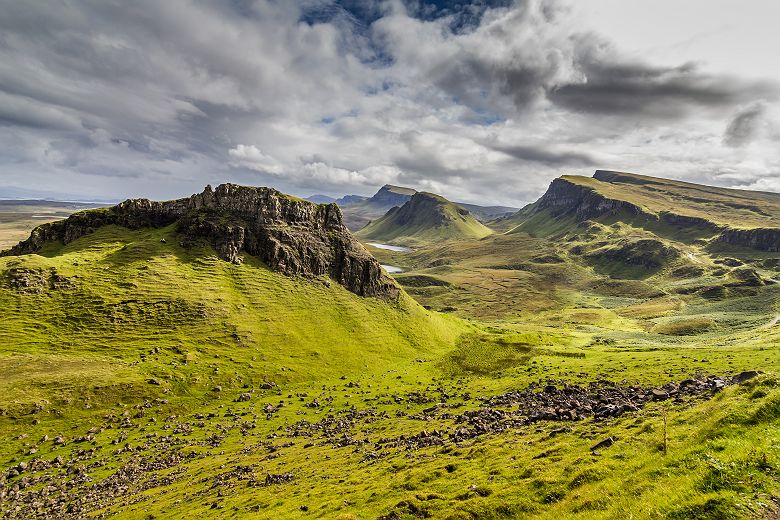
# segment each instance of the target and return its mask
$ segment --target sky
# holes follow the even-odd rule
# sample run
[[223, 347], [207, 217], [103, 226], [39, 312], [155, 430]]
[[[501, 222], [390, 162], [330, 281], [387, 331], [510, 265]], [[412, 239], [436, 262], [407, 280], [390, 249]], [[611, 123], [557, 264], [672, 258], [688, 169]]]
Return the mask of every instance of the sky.
[[780, 30], [780, 2], [769, 0], [470, 0], [165, 0], [44, 0], [33, 2], [0, 1], [0, 197], [51, 197], [82, 200], [109, 200], [137, 197], [164, 199], [184, 196], [223, 182], [270, 186], [295, 195], [371, 194], [387, 183], [434, 191], [457, 201], [520, 206], [539, 197], [553, 178], [563, 174], [591, 175], [595, 169], [620, 170], [728, 187], [780, 192]]

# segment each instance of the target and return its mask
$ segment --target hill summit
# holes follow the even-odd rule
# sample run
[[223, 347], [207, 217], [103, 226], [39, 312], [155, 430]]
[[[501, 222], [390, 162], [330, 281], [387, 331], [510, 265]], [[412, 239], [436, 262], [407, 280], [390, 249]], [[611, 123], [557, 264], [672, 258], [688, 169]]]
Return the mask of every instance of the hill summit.
[[383, 272], [379, 263], [357, 242], [343, 223], [340, 208], [334, 204], [317, 204], [289, 196], [270, 188], [223, 184], [214, 189], [208, 185], [202, 193], [171, 201], [153, 201], [146, 199], [129, 199], [113, 207], [78, 212], [63, 220], [45, 224], [34, 229], [30, 237], [3, 254], [18, 255], [38, 252], [51, 242], [70, 243], [105, 226], [116, 225], [131, 229], [158, 228], [174, 225], [184, 246], [206, 241], [221, 259], [234, 263], [241, 263], [240, 253], [244, 252], [257, 257], [273, 270], [287, 275], [328, 276], [355, 293], [364, 296], [397, 297], [399, 290], [395, 283]]
[[492, 234], [490, 230], [474, 218], [467, 209], [463, 208], [441, 196], [425, 192], [416, 192], [403, 206], [391, 208], [384, 216], [368, 225], [357, 234], [363, 238], [387, 241], [415, 242], [469, 238], [480, 238]]

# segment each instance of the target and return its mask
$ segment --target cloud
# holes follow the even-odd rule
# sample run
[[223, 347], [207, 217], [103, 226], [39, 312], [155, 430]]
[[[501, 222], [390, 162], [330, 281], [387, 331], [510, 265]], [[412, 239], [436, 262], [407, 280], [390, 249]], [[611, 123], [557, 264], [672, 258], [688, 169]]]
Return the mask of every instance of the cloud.
[[618, 63], [615, 57], [580, 50], [574, 65], [581, 74], [581, 79], [553, 87], [549, 92], [550, 100], [564, 108], [579, 112], [630, 117], [638, 116], [671, 120], [684, 119], [691, 111], [704, 108], [719, 109], [729, 109], [740, 103], [757, 98], [775, 98], [777, 93], [776, 86], [768, 82], [749, 82], [722, 75], [712, 75], [701, 72], [695, 64], [687, 64], [675, 67], [653, 67], [640, 62], [630, 63]]
[[281, 162], [270, 156], [264, 153], [254, 145], [247, 145], [239, 144], [234, 148], [229, 150], [229, 155], [233, 161], [232, 164], [242, 167], [248, 168], [277, 176], [283, 175], [285, 170]]
[[596, 158], [589, 154], [583, 152], [561, 151], [555, 151], [548, 149], [544, 146], [502, 145], [494, 145], [493, 148], [517, 159], [534, 163], [540, 163], [551, 167], [570, 166], [593, 166], [599, 163]]
[[732, 147], [740, 147], [746, 145], [755, 138], [763, 123], [766, 112], [766, 105], [763, 103], [756, 103], [741, 111], [730, 121], [724, 133], [723, 140], [726, 145]]
[[[626, 54], [603, 36], [588, 30], [572, 15], [573, 0], [478, 0], [453, 3], [422, 0], [332, 0], [204, 2], [199, 0], [136, 1], [102, 0], [51, 3], [0, 1], [0, 177], [2, 184], [22, 188], [31, 183], [72, 194], [74, 186], [95, 197], [145, 196], [167, 198], [197, 191], [204, 185], [228, 181], [270, 185], [292, 193], [368, 194], [387, 182], [438, 192], [453, 199], [518, 205], [535, 199], [553, 177], [565, 173], [589, 174], [598, 166], [723, 183], [755, 182], [755, 175], [777, 175], [777, 147], [761, 136], [777, 134], [775, 102], [778, 90], [772, 81], [756, 81], [709, 72], [704, 65], [658, 64]], [[740, 180], [718, 177], [727, 171], [741, 175]]]

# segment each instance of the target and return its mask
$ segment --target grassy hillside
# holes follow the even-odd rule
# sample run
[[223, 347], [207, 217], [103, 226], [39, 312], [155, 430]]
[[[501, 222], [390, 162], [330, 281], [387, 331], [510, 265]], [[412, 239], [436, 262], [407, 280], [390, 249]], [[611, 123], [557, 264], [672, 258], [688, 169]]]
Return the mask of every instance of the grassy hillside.
[[598, 171], [592, 179], [570, 176], [565, 178], [592, 186], [609, 197], [622, 199], [637, 203], [655, 213], [668, 212], [689, 216], [700, 217], [717, 224], [740, 227], [780, 226], [780, 194], [776, 193], [722, 188], [620, 172]]
[[703, 373], [729, 375], [755, 368], [772, 371], [780, 362], [774, 328], [741, 333], [741, 341], [683, 342], [661, 346], [626, 338], [607, 341], [601, 332], [553, 323], [479, 326], [425, 311], [405, 298], [396, 305], [359, 297], [334, 284], [281, 277], [249, 260], [240, 267], [216, 260], [210, 250], [181, 251], [171, 229], [132, 232], [107, 227], [65, 247], [50, 247], [43, 255], [3, 258], [3, 331], [0, 465], [10, 486], [28, 482], [0, 503], [6, 517], [34, 518], [30, 505], [13, 514], [15, 492], [56, 510], [64, 517], [86, 514], [128, 518], [230, 517], [317, 518], [612, 518], [629, 514], [637, 518], [733, 518], [762, 513], [779, 491], [780, 387], [776, 375], [764, 375], [722, 390], [652, 402], [615, 417], [526, 421], [512, 402], [531, 385], [541, 385], [533, 395], [555, 396], [545, 385], [606, 389], [622, 380], [653, 389]]
[[[225, 372], [211, 374], [198, 385], [205, 389], [217, 384], [227, 384], [251, 365], [251, 380], [298, 381], [350, 372], [383, 370], [388, 363], [402, 362], [424, 352], [446, 349], [463, 328], [458, 322], [425, 311], [405, 295], [397, 303], [358, 297], [324, 278], [320, 280], [294, 279], [272, 272], [251, 257], [241, 267], [219, 260], [207, 249], [182, 250], [172, 228], [132, 232], [112, 225], [66, 246], [51, 245], [42, 254], [0, 258], [4, 289], [0, 293], [4, 325], [0, 333], [4, 362], [16, 366], [19, 356], [31, 358], [27, 369], [37, 374], [47, 392], [60, 385], [66, 393], [73, 380], [91, 379], [91, 367], [102, 384], [108, 384], [115, 371], [133, 372], [136, 384], [146, 377], [172, 377], [180, 370], [190, 372], [193, 365], [218, 359]], [[29, 385], [29, 374], [13, 385], [14, 378], [3, 378], [5, 398], [23, 405], [36, 396], [38, 385]], [[172, 365], [156, 363], [138, 364], [138, 355], [152, 347], [180, 360]], [[63, 354], [71, 361], [59, 372], [56, 361]]]
[[[345, 519], [488, 518], [660, 518], [679, 519], [772, 518], [780, 492], [780, 283], [780, 252], [716, 252], [694, 239], [677, 240], [616, 216], [598, 223], [540, 211], [534, 222], [539, 235], [524, 232], [447, 240], [426, 235], [410, 253], [371, 249], [381, 260], [407, 269], [395, 278], [408, 290], [397, 301], [363, 298], [326, 278], [287, 277], [271, 271], [247, 253], [241, 266], [222, 261], [209, 246], [183, 248], [174, 226], [134, 231], [108, 225], [67, 245], [49, 244], [40, 254], [0, 258], [0, 514], [9, 518], [338, 518]], [[746, 370], [763, 372], [731, 379]]]
[[440, 196], [423, 192], [415, 194], [405, 205], [391, 209], [381, 218], [371, 223], [357, 233], [360, 238], [404, 245], [410, 245], [451, 240], [478, 239], [489, 235], [493, 232], [478, 221], [466, 210]]

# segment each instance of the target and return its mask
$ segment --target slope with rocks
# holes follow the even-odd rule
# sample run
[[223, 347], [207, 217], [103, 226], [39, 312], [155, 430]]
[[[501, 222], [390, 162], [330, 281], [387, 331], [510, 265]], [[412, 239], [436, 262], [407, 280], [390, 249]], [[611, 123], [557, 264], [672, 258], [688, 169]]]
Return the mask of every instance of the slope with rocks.
[[381, 218], [371, 223], [357, 233], [361, 238], [386, 242], [409, 244], [418, 243], [433, 243], [442, 241], [481, 238], [490, 235], [492, 231], [479, 222], [465, 209], [438, 195], [422, 192], [418, 192], [403, 206], [393, 208]]
[[343, 223], [340, 210], [336, 204], [319, 205], [285, 195], [273, 189], [223, 184], [214, 189], [209, 186], [201, 193], [187, 198], [164, 202], [141, 199], [127, 200], [114, 207], [79, 212], [63, 220], [42, 225], [34, 229], [30, 237], [5, 253], [10, 256], [37, 252], [52, 242], [70, 243], [104, 226], [117, 225], [132, 229], [159, 228], [175, 224], [183, 246], [203, 240], [211, 245], [223, 260], [240, 264], [242, 251], [256, 256], [272, 269], [287, 275], [328, 276], [355, 293], [365, 296], [395, 297], [398, 293], [398, 287], [382, 270], [378, 262], [356, 241]]

